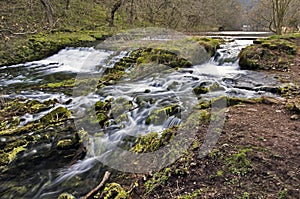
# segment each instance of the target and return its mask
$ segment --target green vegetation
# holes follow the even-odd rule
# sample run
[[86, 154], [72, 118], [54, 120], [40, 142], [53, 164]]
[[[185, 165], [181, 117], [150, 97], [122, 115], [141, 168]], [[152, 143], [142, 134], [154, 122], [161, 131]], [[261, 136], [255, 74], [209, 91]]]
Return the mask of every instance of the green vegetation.
[[60, 195], [57, 199], [74, 199], [76, 198], [72, 195], [67, 193], [64, 193]]
[[247, 154], [253, 151], [251, 150], [253, 149], [243, 149], [239, 151], [238, 152], [238, 153], [232, 155], [226, 159], [226, 165], [229, 169], [229, 171], [236, 175], [241, 176], [248, 174], [252, 170], [251, 165], [251, 161], [247, 158]]
[[109, 198], [118, 199], [124, 199], [128, 198], [128, 194], [122, 187], [122, 186], [116, 183], [107, 183], [105, 187], [103, 191], [104, 192], [99, 193], [94, 196], [94, 198], [98, 198], [111, 199]]
[[135, 142], [135, 146], [130, 150], [137, 153], [142, 153], [153, 152], [157, 150], [161, 147], [165, 146], [172, 141], [174, 137], [176, 134], [176, 127], [172, 127], [174, 128], [168, 129], [166, 130], [161, 133], [161, 135], [155, 132], [149, 133], [147, 135], [138, 137]]
[[196, 190], [192, 193], [184, 195], [179, 196], [178, 199], [193, 199], [201, 196], [202, 191], [200, 190], [202, 189], [197, 189], [199, 190]]

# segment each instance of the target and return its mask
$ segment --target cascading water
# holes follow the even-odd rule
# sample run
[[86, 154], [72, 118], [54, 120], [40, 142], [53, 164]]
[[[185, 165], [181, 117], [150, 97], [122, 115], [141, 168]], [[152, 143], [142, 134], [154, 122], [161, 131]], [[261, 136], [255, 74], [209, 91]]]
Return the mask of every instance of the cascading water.
[[[134, 137], [152, 132], [161, 132], [165, 129], [182, 123], [182, 114], [197, 104], [197, 96], [193, 93], [193, 89], [201, 84], [207, 86], [217, 84], [220, 89], [202, 95], [201, 99], [209, 99], [224, 95], [245, 98], [253, 98], [265, 95], [272, 95], [267, 88], [276, 87], [276, 80], [272, 78], [266, 78], [262, 73], [238, 70], [237, 55], [243, 47], [251, 44], [252, 40], [236, 40], [224, 43], [213, 58], [207, 63], [177, 70], [156, 70], [146, 75], [141, 74], [133, 76], [129, 79], [122, 79], [114, 85], [105, 87], [96, 93], [87, 93], [85, 97], [75, 96], [70, 96], [57, 92], [46, 92], [34, 89], [34, 85], [39, 85], [51, 82], [55, 78], [63, 79], [72, 77], [76, 77], [77, 73], [92, 73], [102, 75], [102, 66], [111, 67], [124, 56], [128, 56], [128, 51], [115, 52], [110, 50], [87, 48], [67, 48], [44, 60], [0, 68], [0, 89], [6, 98], [15, 98], [36, 99], [42, 101], [56, 97], [60, 102], [56, 106], [64, 106], [74, 111], [74, 117], [80, 117], [80, 114], [100, 100], [103, 101], [113, 99], [132, 103], [130, 108], [125, 108], [120, 112], [116, 110], [112, 112], [113, 118], [108, 128], [101, 128], [97, 126], [96, 130], [92, 128], [90, 132], [86, 129], [90, 135], [87, 141], [87, 154], [85, 158], [64, 169], [53, 167], [44, 171], [36, 171], [25, 181], [19, 184], [28, 183], [36, 184], [22, 198], [54, 198], [64, 191], [71, 192], [76, 190], [78, 194], [82, 195], [95, 186], [104, 171], [102, 163], [107, 158], [109, 153], [121, 144], [126, 137], [130, 136]], [[160, 122], [153, 122], [147, 123], [147, 119], [153, 111], [172, 105], [176, 106], [178, 114], [167, 116]], [[19, 125], [24, 125], [29, 122], [37, 120], [50, 111], [49, 110], [37, 115], [25, 114], [23, 122]], [[114, 123], [114, 119], [124, 115], [125, 113], [127, 119], [118, 123]], [[77, 181], [83, 181], [86, 187], [77, 187], [73, 185]], [[5, 198], [15, 198], [6, 190], [1, 196]], [[10, 184], [9, 180], [0, 183], [9, 189]], [[39, 149], [33, 149], [30, 153], [39, 153]], [[137, 100], [144, 100], [142, 106]], [[71, 103], [64, 103], [70, 99], [72, 99]], [[33, 88], [25, 91], [25, 88]], [[131, 72], [129, 67], [127, 73]]]

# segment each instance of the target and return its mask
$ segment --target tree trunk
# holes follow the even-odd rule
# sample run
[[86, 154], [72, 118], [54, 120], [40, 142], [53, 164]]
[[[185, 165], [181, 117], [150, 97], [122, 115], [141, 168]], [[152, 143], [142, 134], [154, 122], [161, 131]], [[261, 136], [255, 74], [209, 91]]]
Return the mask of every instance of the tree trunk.
[[52, 7], [49, 3], [48, 0], [40, 0], [40, 1], [45, 9], [48, 21], [50, 25], [51, 28], [54, 24], [54, 12]]
[[70, 8], [70, 0], [66, 0], [66, 9], [69, 10]]
[[289, 8], [290, 4], [293, 0], [272, 0], [272, 13], [273, 17], [272, 22], [274, 28], [273, 30], [271, 26], [271, 29], [269, 29], [279, 35], [283, 34], [282, 33], [282, 28], [284, 25], [284, 21]]
[[117, 1], [115, 4], [114, 4], [112, 8], [110, 17], [109, 24], [111, 27], [114, 26], [115, 14], [119, 8], [120, 8], [122, 4], [122, 0]]

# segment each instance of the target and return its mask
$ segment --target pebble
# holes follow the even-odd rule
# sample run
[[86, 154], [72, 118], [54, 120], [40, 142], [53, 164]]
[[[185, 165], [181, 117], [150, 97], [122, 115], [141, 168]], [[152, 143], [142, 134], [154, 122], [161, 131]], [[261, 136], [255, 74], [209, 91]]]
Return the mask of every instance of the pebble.
[[247, 111], [253, 112], [257, 112], [259, 110], [252, 108], [246, 110], [249, 110]]
[[299, 115], [295, 115], [297, 114], [291, 116], [291, 120], [298, 120], [299, 119]]

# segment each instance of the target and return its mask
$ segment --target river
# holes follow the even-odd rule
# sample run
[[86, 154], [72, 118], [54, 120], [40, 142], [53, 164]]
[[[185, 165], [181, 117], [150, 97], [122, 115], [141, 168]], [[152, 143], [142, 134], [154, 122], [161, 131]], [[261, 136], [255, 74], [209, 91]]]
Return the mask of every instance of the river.
[[[4, 99], [13, 99], [17, 98], [44, 101], [55, 98], [59, 101], [54, 107], [63, 106], [72, 111], [77, 129], [85, 129], [89, 135], [86, 143], [87, 153], [84, 159], [73, 164], [58, 168], [54, 164], [49, 168], [31, 172], [21, 177], [22, 181], [16, 183], [20, 176], [14, 176], [9, 179], [1, 180], [2, 189], [0, 194], [1, 198], [17, 198], [12, 188], [26, 184], [29, 189], [19, 198], [55, 198], [62, 192], [76, 193], [78, 197], [83, 195], [98, 184], [106, 166], [126, 172], [144, 172], [148, 169], [138, 171], [128, 165], [121, 166], [115, 162], [123, 161], [119, 159], [113, 161], [109, 160], [119, 154], [114, 152], [128, 136], [135, 137], [153, 132], [161, 132], [165, 129], [184, 122], [193, 108], [199, 101], [224, 96], [243, 98], [258, 98], [262, 96], [276, 96], [273, 91], [277, 86], [276, 78], [257, 72], [252, 71], [240, 70], [238, 64], [238, 54], [242, 48], [252, 44], [253, 40], [246, 37], [233, 38], [227, 35], [227, 40], [212, 58], [204, 63], [196, 64], [189, 68], [183, 68], [171, 71], [169, 67], [159, 70], [154, 69], [145, 73], [134, 74], [128, 78], [124, 78], [114, 84], [105, 87], [95, 92], [95, 85], [89, 88], [77, 86], [70, 93], [63, 90], [44, 90], [39, 87], [52, 82], [57, 82], [66, 79], [75, 78], [80, 81], [85, 78], [101, 78], [104, 70], [111, 67], [122, 58], [129, 55], [131, 51], [109, 49], [100, 45], [96, 48], [81, 47], [77, 48], [65, 48], [54, 55], [42, 60], [10, 66], [0, 67], [0, 90]], [[112, 113], [115, 119], [125, 114], [127, 119], [117, 123], [112, 120], [108, 127], [103, 128], [98, 125], [92, 127], [90, 123], [82, 123], [75, 118], [87, 117], [87, 110], [99, 100], [103, 101], [112, 99], [119, 99], [114, 106], [116, 111]], [[149, 115], [155, 110], [175, 104], [180, 110], [181, 116], [175, 115], [162, 119], [158, 122], [146, 122]], [[37, 120], [47, 114], [50, 110], [37, 114], [27, 114], [23, 116], [21, 126]], [[206, 86], [217, 85], [219, 88], [200, 96], [194, 93], [192, 89], [200, 85]], [[120, 113], [118, 106], [125, 101], [132, 103], [130, 108], [124, 108]], [[32, 148], [25, 153], [39, 153], [39, 148]], [[142, 99], [146, 102], [141, 107], [137, 99]], [[1, 142], [5, 145], [6, 139], [1, 136]], [[139, 40], [154, 40], [158, 38], [147, 38]], [[167, 39], [160, 36], [159, 39], [164, 40]], [[131, 74], [131, 69], [128, 69], [127, 73]]]

